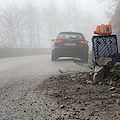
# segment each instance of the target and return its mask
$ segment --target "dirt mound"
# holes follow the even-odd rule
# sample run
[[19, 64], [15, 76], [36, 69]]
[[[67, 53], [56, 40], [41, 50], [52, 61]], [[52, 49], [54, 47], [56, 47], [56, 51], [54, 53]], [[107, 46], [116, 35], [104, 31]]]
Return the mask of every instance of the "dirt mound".
[[[113, 87], [108, 84], [104, 83], [105, 84], [99, 84], [95, 85], [91, 84], [89, 74], [88, 72], [77, 72], [79, 73], [74, 73], [62, 74], [59, 76], [55, 76], [51, 77], [47, 80], [46, 80], [40, 85], [36, 87], [35, 91], [37, 91], [37, 95], [39, 92], [39, 94], [44, 93], [44, 96], [52, 101], [56, 103], [56, 106], [53, 105], [53, 107], [49, 109], [52, 109], [50, 110], [55, 112], [54, 113], [50, 113], [51, 118], [57, 120], [78, 120], [76, 119], [83, 120], [119, 120], [120, 116], [120, 91]], [[49, 104], [49, 102], [46, 103]]]

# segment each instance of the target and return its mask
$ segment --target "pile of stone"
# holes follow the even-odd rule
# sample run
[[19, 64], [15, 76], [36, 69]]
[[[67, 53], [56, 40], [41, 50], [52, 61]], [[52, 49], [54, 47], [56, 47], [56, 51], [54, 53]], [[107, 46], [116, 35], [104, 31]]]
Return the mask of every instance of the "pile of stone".
[[[93, 75], [93, 79], [92, 77], [93, 83], [97, 84], [95, 83], [103, 83], [101, 82], [108, 83], [110, 85], [118, 83], [120, 83], [120, 62], [115, 62], [117, 61], [111, 58], [102, 57], [97, 59], [96, 58], [96, 62], [97, 66], [96, 64], [95, 69]], [[116, 84], [119, 85], [120, 85], [120, 84]]]

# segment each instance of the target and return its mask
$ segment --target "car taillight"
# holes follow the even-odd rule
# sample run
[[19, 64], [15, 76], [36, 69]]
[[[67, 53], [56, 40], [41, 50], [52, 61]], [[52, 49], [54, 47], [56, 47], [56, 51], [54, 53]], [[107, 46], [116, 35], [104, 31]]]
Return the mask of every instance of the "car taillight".
[[80, 43], [87, 43], [87, 41], [80, 41]]
[[62, 40], [54, 40], [55, 44], [56, 43], [64, 42]]

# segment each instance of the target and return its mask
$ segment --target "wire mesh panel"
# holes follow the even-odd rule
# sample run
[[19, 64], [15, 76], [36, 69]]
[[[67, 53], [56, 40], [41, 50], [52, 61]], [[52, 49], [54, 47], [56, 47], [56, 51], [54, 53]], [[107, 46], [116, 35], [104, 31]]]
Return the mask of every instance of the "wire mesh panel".
[[118, 49], [117, 40], [117, 36], [115, 35], [109, 35], [105, 36], [93, 36], [92, 41], [93, 50], [92, 48], [93, 52], [92, 50], [93, 54], [93, 64], [95, 69], [96, 63], [95, 61], [97, 61], [95, 60], [101, 57], [109, 57], [115, 59], [118, 63], [119, 61]]

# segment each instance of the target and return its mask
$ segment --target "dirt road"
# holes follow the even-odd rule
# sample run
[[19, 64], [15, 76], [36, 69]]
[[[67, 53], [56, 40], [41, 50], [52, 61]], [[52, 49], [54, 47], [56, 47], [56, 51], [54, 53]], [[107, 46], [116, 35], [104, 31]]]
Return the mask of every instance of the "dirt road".
[[60, 60], [55, 62], [51, 62], [49, 54], [44, 56], [35, 56], [27, 57], [13, 58], [1, 59], [0, 62], [1, 67], [0, 74], [0, 120], [120, 120], [120, 90], [111, 89], [112, 86], [106, 84], [100, 84], [94, 85], [89, 83], [90, 78], [89, 75], [89, 71], [91, 71], [87, 64], [82, 63], [79, 65], [75, 63], [71, 60]]
[[[49, 115], [50, 113], [49, 109], [46, 109], [46, 102], [45, 104], [46, 97], [44, 92], [41, 92], [38, 96], [39, 91], [36, 91], [37, 86], [41, 85], [44, 80], [49, 79], [50, 76], [55, 75], [60, 75], [62, 70], [63, 73], [69, 72], [82, 71], [87, 71], [88, 69], [87, 67], [81, 66], [78, 65], [71, 60], [67, 60], [67, 59], [54, 62], [51, 61], [50, 56], [51, 55], [43, 55], [39, 56], [20, 57], [12, 58], [8, 58], [0, 59], [0, 109], [0, 120], [38, 120], [53, 119], [53, 116], [52, 119]], [[57, 103], [48, 97], [47, 100], [52, 102], [48, 103], [51, 105], [55, 105]]]

